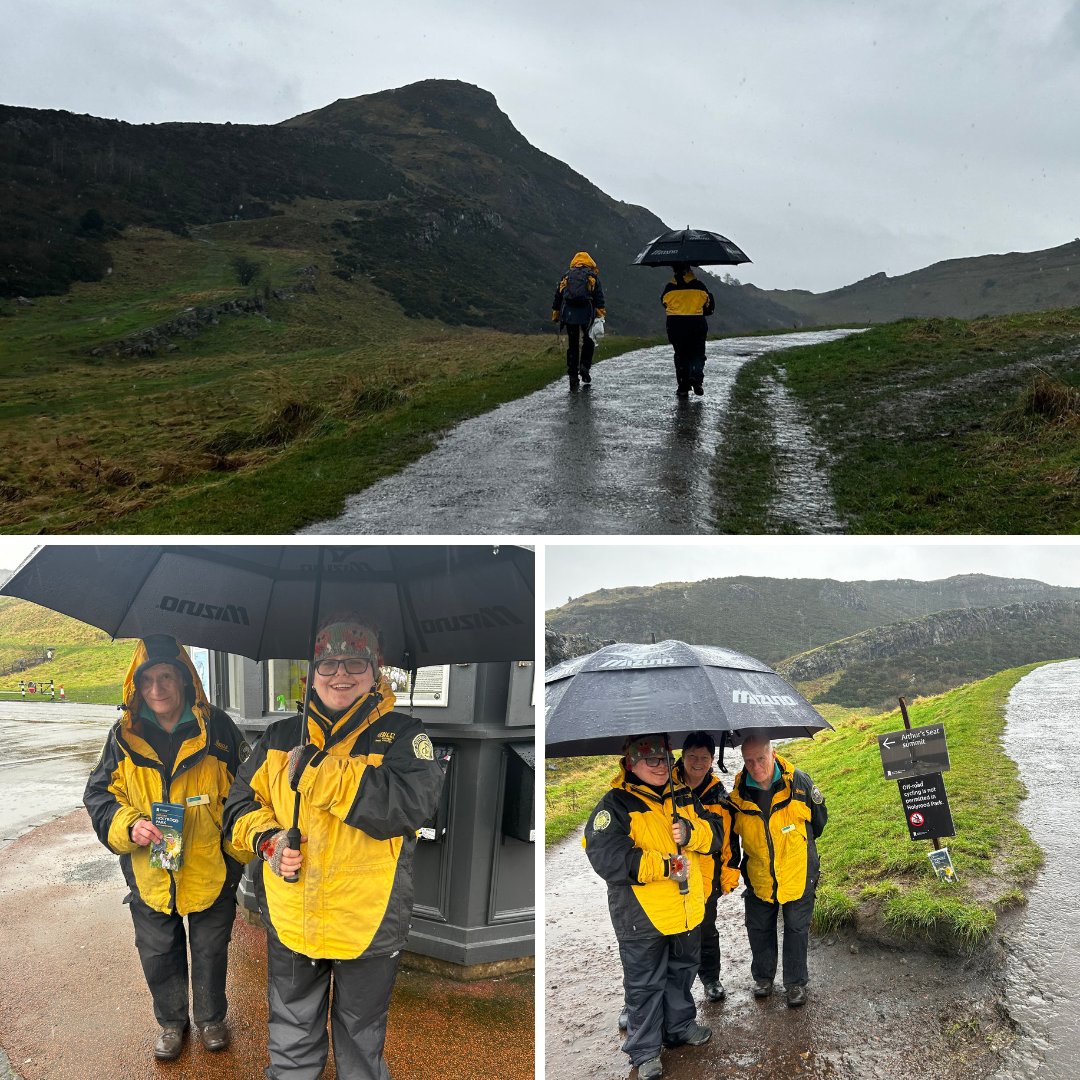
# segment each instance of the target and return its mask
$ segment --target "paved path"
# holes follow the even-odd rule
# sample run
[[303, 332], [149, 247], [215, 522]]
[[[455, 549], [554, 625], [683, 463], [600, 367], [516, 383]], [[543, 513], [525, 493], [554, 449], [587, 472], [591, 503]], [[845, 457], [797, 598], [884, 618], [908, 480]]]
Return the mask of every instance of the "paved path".
[[[706, 396], [679, 402], [674, 395], [674, 372], [669, 345], [634, 351], [594, 366], [592, 389], [569, 394], [566, 379], [459, 425], [429, 454], [399, 473], [351, 496], [341, 517], [308, 527], [304, 533], [405, 534], [711, 534], [715, 512], [710, 469], [720, 446], [730, 389], [741, 365], [764, 352], [833, 340], [854, 331], [838, 330], [710, 341], [707, 345]], [[823, 524], [803, 531], [832, 531], [834, 520], [827, 506]]]

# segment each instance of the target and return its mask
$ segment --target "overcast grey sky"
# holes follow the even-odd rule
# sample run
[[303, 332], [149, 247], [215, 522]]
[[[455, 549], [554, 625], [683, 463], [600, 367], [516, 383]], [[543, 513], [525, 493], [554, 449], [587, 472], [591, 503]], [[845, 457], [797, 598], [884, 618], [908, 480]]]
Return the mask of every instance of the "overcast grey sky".
[[984, 542], [963, 537], [957, 542], [936, 538], [929, 540], [882, 537], [835, 537], [824, 539], [773, 537], [735, 537], [672, 546], [636, 543], [548, 546], [546, 560], [545, 609], [550, 609], [596, 589], [743, 575], [785, 578], [803, 577], [854, 580], [912, 579], [931, 580], [962, 574], [981, 573], [1004, 577], [1035, 579], [1053, 585], [1080, 587], [1080, 540], [1059, 538]]
[[[272, 123], [332, 102], [432, 77], [461, 79], [488, 89], [528, 141], [570, 165], [615, 198], [647, 206], [669, 224], [715, 229], [734, 239], [754, 260], [735, 275], [766, 288], [831, 289], [880, 271], [896, 276], [948, 258], [1055, 247], [1076, 238], [1080, 151], [1075, 129], [1080, 96], [1080, 4], [1074, 0], [742, 0], [673, 7], [650, 0], [546, 0], [411, 0], [406, 5], [347, 0], [185, 0], [181, 5], [131, 0], [0, 0], [4, 11], [0, 58], [0, 103], [55, 108], [139, 122], [186, 121]], [[589, 241], [568, 236], [568, 252]]]

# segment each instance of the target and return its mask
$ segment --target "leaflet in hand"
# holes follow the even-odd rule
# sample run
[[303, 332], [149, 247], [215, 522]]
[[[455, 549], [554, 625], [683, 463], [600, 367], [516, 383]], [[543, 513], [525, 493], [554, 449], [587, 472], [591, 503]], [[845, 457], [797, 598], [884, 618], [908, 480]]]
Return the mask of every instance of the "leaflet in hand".
[[185, 809], [183, 805], [168, 803], [153, 802], [151, 809], [151, 822], [162, 832], [162, 840], [151, 842], [149, 861], [152, 867], [173, 871], [181, 869], [183, 862], [183, 824]]

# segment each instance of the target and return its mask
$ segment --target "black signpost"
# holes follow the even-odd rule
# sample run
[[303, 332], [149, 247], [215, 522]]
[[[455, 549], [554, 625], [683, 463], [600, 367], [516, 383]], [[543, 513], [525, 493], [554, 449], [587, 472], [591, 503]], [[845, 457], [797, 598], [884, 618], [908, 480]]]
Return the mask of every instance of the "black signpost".
[[899, 702], [906, 730], [877, 736], [885, 777], [897, 781], [911, 840], [931, 839], [934, 849], [929, 855], [935, 870], [943, 880], [956, 881], [956, 876], [947, 848], [942, 847], [938, 838], [954, 836], [955, 832], [942, 773], [951, 767], [943, 723], [911, 729], [905, 701], [902, 697]]

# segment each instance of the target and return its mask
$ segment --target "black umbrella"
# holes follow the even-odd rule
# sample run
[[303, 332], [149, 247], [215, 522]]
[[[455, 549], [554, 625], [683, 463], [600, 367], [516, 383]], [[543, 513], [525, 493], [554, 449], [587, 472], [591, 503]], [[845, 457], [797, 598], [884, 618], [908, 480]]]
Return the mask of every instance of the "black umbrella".
[[138, 638], [166, 632], [185, 644], [240, 654], [258, 660], [273, 658], [302, 659], [312, 656], [314, 620], [354, 610], [380, 629], [386, 662], [409, 669], [435, 664], [516, 660], [534, 655], [533, 553], [520, 547], [400, 545], [177, 545], [52, 545], [36, 550], [0, 588], [0, 593], [27, 599], [101, 628], [115, 638]]
[[650, 241], [634, 260], [634, 265], [653, 266], [672, 266], [676, 264], [688, 264], [693, 266], [716, 265], [733, 265], [750, 262], [749, 257], [729, 239], [714, 232], [687, 228], [665, 233]]
[[545, 675], [545, 744], [548, 757], [621, 753], [626, 736], [663, 733], [680, 742], [689, 732], [701, 730], [722, 733], [733, 746], [739, 743], [750, 730], [762, 730], [771, 738], [807, 737], [830, 726], [803, 697], [772, 669], [749, 656], [720, 647], [692, 645], [669, 639], [655, 644], [614, 644], [548, 669]]
[[[54, 545], [36, 550], [0, 588], [0, 594], [21, 597], [103, 629], [115, 638], [166, 633], [187, 644], [256, 658], [312, 658], [317, 627], [324, 617], [354, 612], [379, 630], [385, 661], [412, 670], [434, 664], [521, 660], [534, 655], [534, 554], [522, 548], [481, 546], [145, 545]], [[287, 845], [299, 850], [299, 793]], [[312, 681], [307, 679], [303, 715], [307, 715]]]

